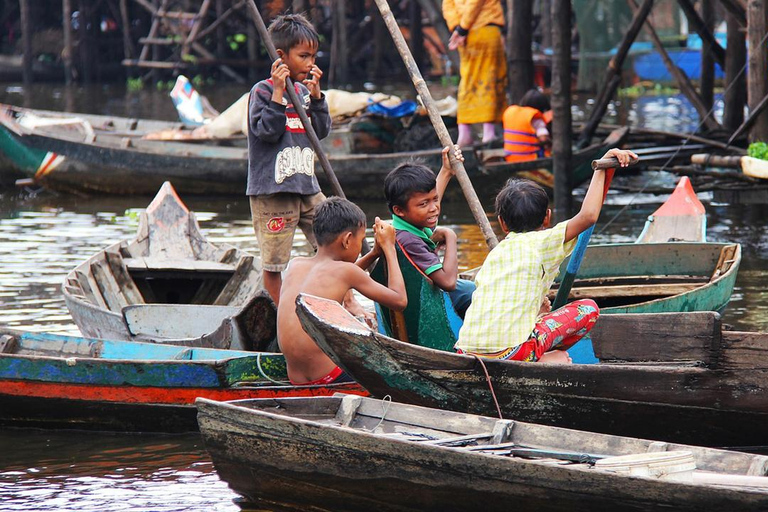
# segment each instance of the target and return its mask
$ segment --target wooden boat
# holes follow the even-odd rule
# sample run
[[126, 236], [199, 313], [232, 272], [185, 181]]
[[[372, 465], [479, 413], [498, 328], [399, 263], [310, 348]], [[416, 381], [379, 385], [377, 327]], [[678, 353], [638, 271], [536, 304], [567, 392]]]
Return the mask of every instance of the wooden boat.
[[[138, 119], [45, 111], [0, 104], [0, 156], [9, 172], [22, 176], [30, 183], [64, 191], [130, 194], [152, 194], [166, 181], [172, 181], [181, 194], [244, 194], [247, 174], [247, 148], [231, 146], [232, 140], [172, 141], [145, 139], [147, 133], [182, 130], [182, 124]], [[440, 148], [390, 153], [349, 153], [344, 130], [337, 130], [324, 141], [329, 159], [342, 187], [350, 198], [378, 198], [382, 196], [381, 181], [397, 164], [412, 158], [421, 159], [432, 168], [438, 169], [441, 163]], [[511, 174], [518, 172], [547, 186], [552, 186], [551, 159], [515, 164], [482, 163], [473, 151], [466, 151], [464, 163], [479, 195], [492, 197]], [[580, 163], [574, 174], [576, 182], [586, 179], [591, 173], [588, 163], [607, 147], [617, 146], [628, 131], [623, 128], [604, 142], [577, 153], [575, 162]], [[323, 186], [327, 184], [322, 170], [318, 166], [318, 178]]]
[[301, 323], [326, 354], [376, 397], [390, 396], [396, 401], [478, 414], [498, 415], [497, 406], [505, 417], [597, 432], [712, 446], [759, 446], [768, 443], [768, 434], [763, 427], [768, 419], [768, 338], [767, 334], [721, 331], [719, 314], [706, 312], [680, 314], [604, 315], [591, 333], [598, 364], [557, 365], [476, 358], [401, 342], [370, 330], [332, 301], [302, 295], [296, 302]]
[[[593, 298], [603, 313], [647, 313], [709, 311], [722, 311], [729, 301], [736, 279], [741, 259], [741, 248], [739, 244], [725, 243], [668, 242], [664, 243], [626, 243], [589, 246], [568, 299]], [[559, 278], [553, 287], [551, 294], [553, 299], [559, 283]], [[561, 267], [560, 276], [565, 274], [566, 260]]]
[[635, 243], [650, 243], [683, 241], [690, 242], [706, 242], [706, 212], [704, 206], [698, 198], [687, 176], [682, 176], [670, 197], [650, 216], [646, 222], [643, 230]]
[[517, 419], [503, 420], [346, 395], [330, 397], [222, 402], [198, 398], [198, 420], [205, 445], [221, 478], [246, 499], [240, 506], [254, 509], [360, 511], [455, 511], [478, 510], [594, 511], [721, 510], [760, 511], [768, 509], [767, 456], [584, 432], [522, 422]]
[[283, 354], [210, 349], [136, 342], [100, 340], [49, 334], [2, 330], [0, 334], [0, 427], [60, 428], [136, 432], [187, 432], [196, 430], [194, 401], [197, 396], [223, 400], [288, 396], [330, 395], [338, 391], [365, 393], [357, 384], [337, 384], [326, 386], [294, 386], [289, 384]]
[[275, 307], [262, 286], [259, 259], [229, 245], [214, 246], [204, 238], [194, 216], [181, 201], [170, 183], [166, 182], [145, 211], [141, 213], [136, 238], [130, 241], [122, 241], [104, 249], [73, 269], [65, 278], [63, 289], [66, 304], [75, 322], [85, 336], [121, 340], [149, 340], [183, 345], [254, 350], [265, 350], [275, 336]]

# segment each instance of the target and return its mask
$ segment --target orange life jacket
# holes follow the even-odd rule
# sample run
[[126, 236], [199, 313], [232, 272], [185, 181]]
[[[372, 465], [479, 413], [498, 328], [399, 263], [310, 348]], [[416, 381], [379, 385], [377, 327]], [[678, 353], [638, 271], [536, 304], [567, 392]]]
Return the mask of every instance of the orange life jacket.
[[538, 117], [543, 119], [542, 113], [535, 108], [516, 105], [510, 105], [505, 111], [503, 115], [504, 147], [505, 153], [505, 160], [509, 162], [529, 161], [546, 156], [533, 128], [531, 122]]

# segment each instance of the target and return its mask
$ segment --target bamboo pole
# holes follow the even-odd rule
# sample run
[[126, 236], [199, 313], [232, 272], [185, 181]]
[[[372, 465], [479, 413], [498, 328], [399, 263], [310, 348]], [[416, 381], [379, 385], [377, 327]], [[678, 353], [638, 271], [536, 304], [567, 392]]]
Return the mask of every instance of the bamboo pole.
[[572, 190], [573, 186], [570, 169], [572, 153], [571, 76], [571, 5], [570, 0], [553, 0], [551, 5], [552, 13], [552, 39], [553, 49], [552, 72], [552, 154], [553, 162], [555, 219], [562, 220], [570, 217], [573, 207]]
[[[654, 0], [644, 0], [643, 4], [634, 14], [632, 21], [619, 46], [617, 52], [609, 61], [602, 87], [589, 118], [582, 132], [577, 145], [580, 149], [586, 147], [590, 142], [598, 125], [605, 114], [608, 105], [620, 83], [620, 78], [622, 66], [632, 44], [639, 33], [653, 6]], [[557, 11], [553, 8], [552, 13], [554, 19]], [[555, 36], [553, 19], [553, 38]]]
[[[378, 8], [407, 69], [414, 85], [428, 113], [442, 146], [450, 146], [454, 144], [438, 111], [427, 85], [413, 59], [411, 53], [392, 13], [387, 0], [375, 0]], [[456, 159], [453, 152], [449, 152], [451, 164], [473, 215], [481, 230], [487, 245], [492, 249], [499, 243], [491, 227], [488, 219], [469, 178], [462, 162]]]
[[[346, 197], [328, 159], [323, 149], [320, 141], [305, 110], [302, 102], [295, 90], [293, 82], [290, 78], [286, 78], [286, 91], [305, 129], [307, 135], [318, 159], [327, 177], [330, 182], [333, 193], [338, 196], [344, 198]], [[249, 0], [248, 7], [263, 43], [273, 63], [278, 57], [277, 52], [267, 28], [254, 0]], [[367, 253], [369, 249], [367, 241], [363, 240], [363, 251]]]

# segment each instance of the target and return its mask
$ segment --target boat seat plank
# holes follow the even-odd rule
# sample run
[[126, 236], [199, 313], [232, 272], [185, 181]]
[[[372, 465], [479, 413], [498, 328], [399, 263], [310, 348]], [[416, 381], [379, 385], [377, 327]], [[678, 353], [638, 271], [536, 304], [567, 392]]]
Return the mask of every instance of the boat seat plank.
[[224, 288], [214, 302], [214, 305], [225, 305], [231, 302], [242, 282], [245, 280], [252, 269], [254, 260], [253, 256], [247, 255], [249, 256], [241, 256], [236, 266], [234, 273], [227, 283]]
[[[596, 357], [602, 361], [624, 361], [629, 362], [662, 361], [672, 362], [681, 361], [700, 361], [707, 365], [715, 363], [720, 355], [721, 345], [721, 322], [719, 314], [712, 312], [691, 312], [685, 313], [602, 315], [590, 334]], [[639, 333], [643, 333], [642, 343], [634, 343], [630, 341]]]
[[143, 297], [136, 284], [125, 267], [123, 258], [119, 252], [105, 251], [106, 260], [117, 283], [128, 302], [132, 304], [141, 304], [145, 302]]
[[217, 272], [234, 272], [237, 268], [232, 264], [212, 261], [162, 258], [154, 258], [146, 257], [144, 258], [128, 258], [124, 260], [125, 266], [129, 271], [139, 272], [146, 271], [164, 271], [173, 270], [194, 271]]
[[701, 284], [695, 283], [684, 283], [679, 284], [655, 284], [633, 285], [593, 286], [573, 287], [569, 295], [569, 299], [596, 298], [633, 297], [666, 297], [686, 293], [701, 287]]
[[108, 309], [108, 307], [95, 280], [90, 272], [88, 273], [77, 270], [75, 273], [86, 298], [92, 303], [103, 309]]
[[484, 432], [486, 433], [459, 436], [425, 441], [421, 444], [441, 446], [465, 446], [471, 443], [481, 440], [493, 438], [494, 434], [493, 432]]
[[94, 277], [98, 288], [108, 307], [111, 311], [118, 312], [124, 307], [129, 305], [107, 263], [103, 258], [101, 261], [96, 261], [90, 264], [91, 273]]
[[173, 304], [142, 304], [128, 306], [121, 309], [130, 333], [135, 336], [143, 335], [147, 336], [179, 339], [188, 338], [196, 338], [214, 331], [228, 318], [238, 313], [240, 309], [236, 307], [224, 306]]

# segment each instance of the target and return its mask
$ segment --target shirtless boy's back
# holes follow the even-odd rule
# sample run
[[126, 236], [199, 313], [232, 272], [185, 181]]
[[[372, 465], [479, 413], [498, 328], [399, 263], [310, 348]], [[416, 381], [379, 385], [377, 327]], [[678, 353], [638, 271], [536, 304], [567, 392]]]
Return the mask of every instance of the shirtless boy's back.
[[[374, 227], [375, 244], [371, 252], [356, 261], [365, 235], [365, 215], [355, 204], [339, 198], [330, 198], [317, 207], [313, 227], [318, 244], [318, 253], [310, 258], [296, 258], [290, 264], [284, 277], [278, 309], [278, 338], [280, 347], [286, 358], [289, 378], [293, 384], [327, 383], [341, 381], [343, 374], [304, 331], [296, 314], [295, 300], [299, 293], [305, 293], [342, 302], [348, 290], [355, 289], [363, 295], [392, 309], [401, 310], [405, 308], [407, 301], [404, 283], [397, 261], [394, 245], [395, 235], [394, 228], [377, 218]], [[389, 288], [374, 281], [365, 271], [381, 255], [386, 256], [389, 280]]]

